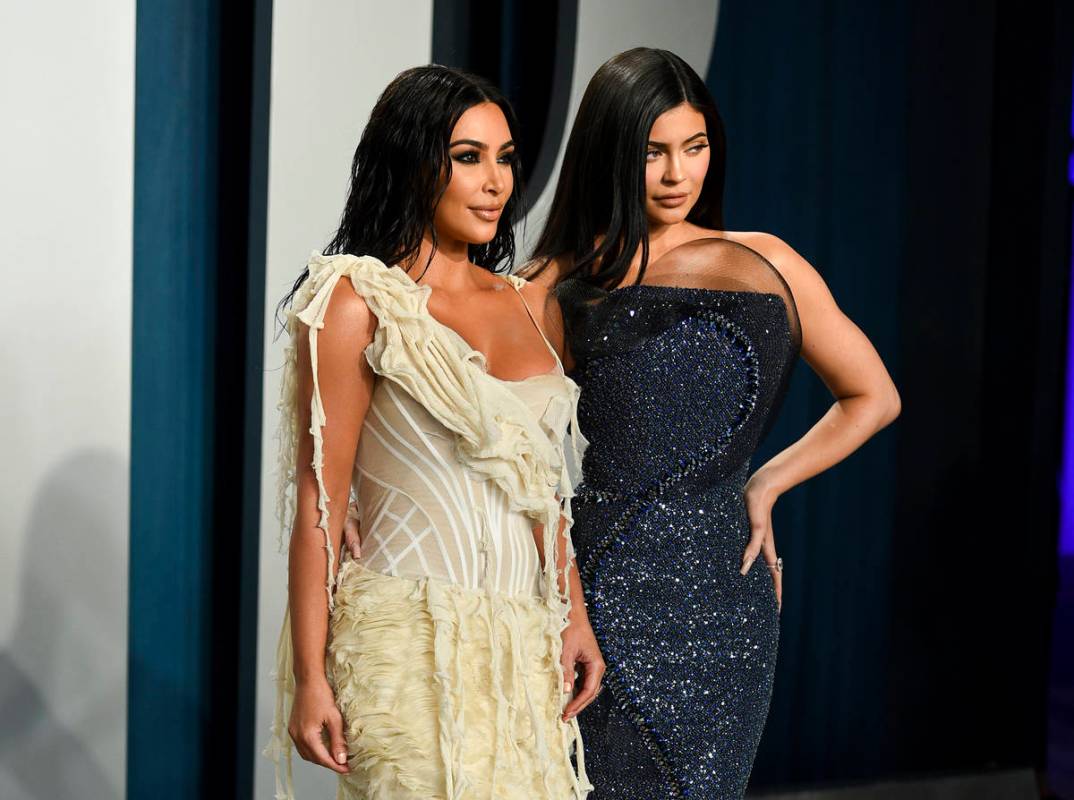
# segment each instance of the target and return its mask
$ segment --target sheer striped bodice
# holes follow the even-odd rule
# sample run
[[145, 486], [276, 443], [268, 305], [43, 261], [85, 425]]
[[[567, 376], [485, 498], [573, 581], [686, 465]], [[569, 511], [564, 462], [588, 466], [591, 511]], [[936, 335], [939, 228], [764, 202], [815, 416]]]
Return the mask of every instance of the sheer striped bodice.
[[[389, 380], [379, 379], [362, 430], [353, 483], [360, 511], [363, 565], [376, 572], [404, 578], [432, 578], [472, 589], [484, 589], [514, 596], [539, 596], [541, 564], [532, 533], [533, 519], [511, 506], [510, 497], [499, 487], [460, 463], [454, 455], [454, 435], [421, 404]], [[555, 398], [562, 395], [564, 380], [561, 368], [523, 381], [500, 382], [526, 404], [538, 421], [558, 412]]]

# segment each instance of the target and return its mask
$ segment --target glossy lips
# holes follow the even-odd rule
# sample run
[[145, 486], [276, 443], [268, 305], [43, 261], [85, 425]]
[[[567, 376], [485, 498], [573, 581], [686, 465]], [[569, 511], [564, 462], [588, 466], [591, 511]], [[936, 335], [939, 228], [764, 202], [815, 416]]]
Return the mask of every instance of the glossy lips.
[[481, 219], [490, 222], [494, 222], [498, 220], [502, 211], [503, 206], [481, 206], [479, 207], [470, 207], [469, 210]]
[[655, 202], [666, 208], [673, 208], [678, 207], [686, 203], [690, 196], [688, 193], [677, 193], [673, 194], [663, 195], [654, 197]]

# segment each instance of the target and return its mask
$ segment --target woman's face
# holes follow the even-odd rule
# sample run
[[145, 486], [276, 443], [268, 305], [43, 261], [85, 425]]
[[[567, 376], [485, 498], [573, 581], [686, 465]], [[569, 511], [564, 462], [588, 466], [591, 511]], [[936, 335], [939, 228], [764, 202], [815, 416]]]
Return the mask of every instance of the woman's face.
[[705, 116], [685, 102], [659, 115], [651, 128], [646, 154], [646, 212], [651, 225], [671, 225], [684, 220], [698, 199], [707, 173], [710, 158]]
[[470, 108], [462, 114], [452, 131], [449, 142], [449, 157], [451, 161], [451, 177], [434, 213], [434, 224], [440, 242], [456, 241], [471, 244], [485, 244], [495, 237], [501, 213], [513, 190], [512, 162], [515, 158], [515, 145], [504, 114], [495, 103], [485, 102]]

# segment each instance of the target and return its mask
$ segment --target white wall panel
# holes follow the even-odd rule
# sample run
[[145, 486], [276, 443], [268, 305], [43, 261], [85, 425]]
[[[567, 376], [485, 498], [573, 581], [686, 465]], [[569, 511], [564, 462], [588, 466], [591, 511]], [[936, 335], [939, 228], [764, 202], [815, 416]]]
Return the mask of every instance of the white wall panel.
[[0, 193], [0, 340], [0, 372], [3, 390], [0, 419], [0, 711], [0, 796], [6, 800], [72, 798], [109, 800], [125, 796], [126, 672], [133, 166], [135, 0], [108, 0], [95, 3], [5, 3], [0, 6]]

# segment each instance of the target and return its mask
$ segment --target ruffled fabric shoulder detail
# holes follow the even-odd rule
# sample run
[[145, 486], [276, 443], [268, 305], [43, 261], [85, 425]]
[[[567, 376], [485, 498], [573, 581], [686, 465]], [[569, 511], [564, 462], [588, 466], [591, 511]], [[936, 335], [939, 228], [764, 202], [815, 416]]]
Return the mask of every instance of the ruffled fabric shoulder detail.
[[[320, 392], [317, 339], [322, 329], [332, 293], [341, 278], [346, 276], [378, 318], [389, 313], [403, 316], [407, 313], [417, 314], [424, 306], [423, 290], [404, 275], [395, 275], [378, 259], [371, 257], [325, 256], [314, 251], [307, 264], [308, 276], [295, 293], [286, 323], [291, 342], [285, 351], [285, 363], [279, 403], [279, 454], [277, 496], [277, 513], [281, 526], [280, 550], [285, 550], [284, 536], [290, 532], [295, 514], [295, 494], [297, 482], [298, 411], [297, 404], [297, 344], [302, 322], [307, 326], [313, 385], [310, 414], [310, 433], [313, 439], [313, 467], [318, 488], [319, 527], [324, 532], [328, 569], [326, 588], [328, 608], [332, 610], [336, 558], [329, 533], [329, 499], [323, 480], [324, 451], [322, 430], [327, 422]], [[378, 322], [377, 336], [381, 336], [381, 326]]]

